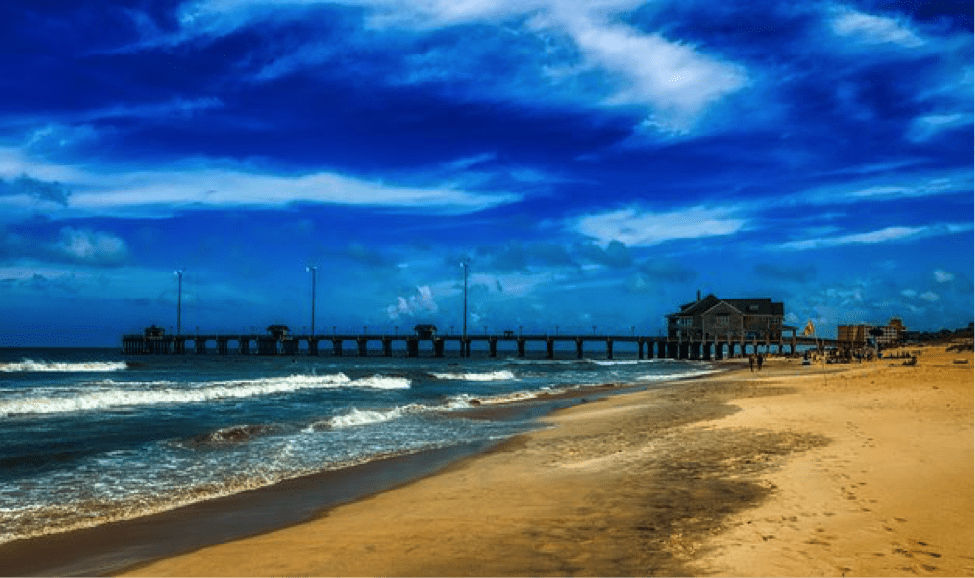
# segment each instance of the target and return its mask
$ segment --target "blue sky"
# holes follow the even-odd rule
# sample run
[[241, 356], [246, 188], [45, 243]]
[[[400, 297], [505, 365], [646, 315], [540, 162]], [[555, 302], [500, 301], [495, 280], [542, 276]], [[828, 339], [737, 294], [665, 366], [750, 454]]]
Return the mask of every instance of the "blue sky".
[[700, 291], [730, 298], [763, 297], [784, 301], [788, 321], [799, 326], [811, 318], [826, 336], [841, 322], [881, 323], [898, 314], [912, 330], [964, 326], [973, 319], [973, 10], [971, 2], [766, 2], [498, 0], [217, 0], [7, 3], [0, 6], [0, 306], [0, 345], [118, 345], [120, 335], [153, 324], [175, 327], [176, 269], [184, 269], [183, 330], [232, 331], [282, 322], [299, 329], [310, 324], [310, 265], [318, 266], [317, 329], [382, 331], [427, 322], [458, 330], [462, 322], [463, 258], [471, 261], [469, 326], [474, 330], [590, 331], [659, 333], [666, 315]]

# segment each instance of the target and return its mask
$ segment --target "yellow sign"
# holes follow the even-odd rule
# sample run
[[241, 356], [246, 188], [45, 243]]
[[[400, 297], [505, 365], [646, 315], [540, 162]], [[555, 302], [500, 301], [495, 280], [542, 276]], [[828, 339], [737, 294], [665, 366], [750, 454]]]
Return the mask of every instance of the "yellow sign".
[[805, 328], [803, 333], [805, 337], [806, 336], [813, 335], [815, 332], [815, 327], [811, 319], [810, 319], [807, 324]]

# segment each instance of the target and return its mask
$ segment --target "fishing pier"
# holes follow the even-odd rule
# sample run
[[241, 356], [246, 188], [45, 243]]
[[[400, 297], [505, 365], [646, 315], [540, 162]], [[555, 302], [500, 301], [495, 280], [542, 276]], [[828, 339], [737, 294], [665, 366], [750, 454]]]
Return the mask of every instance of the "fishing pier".
[[[518, 357], [526, 357], [530, 344], [536, 345], [530, 353], [543, 353], [547, 359], [555, 359], [557, 350], [561, 353], [572, 352], [573, 347], [566, 348], [565, 344], [573, 345], [576, 358], [583, 359], [587, 350], [598, 355], [604, 351], [607, 359], [614, 359], [614, 346], [621, 343], [636, 344], [637, 359], [719, 360], [756, 353], [795, 354], [799, 345], [823, 346], [825, 341], [793, 335], [790, 340], [748, 340], [731, 336], [701, 340], [629, 335], [586, 335], [516, 334], [510, 331], [497, 334], [459, 335], [450, 334], [426, 336], [403, 334], [340, 334], [292, 335], [281, 331], [262, 334], [190, 334], [168, 335], [149, 327], [144, 334], [124, 335], [122, 341], [122, 352], [127, 355], [163, 355], [206, 354], [229, 355], [328, 355], [337, 357], [350, 354], [361, 356], [378, 355], [391, 358], [395, 354], [413, 358], [421, 356], [421, 343], [430, 345], [429, 349], [423, 348], [423, 354], [439, 358], [452, 354], [469, 358], [474, 344], [480, 343], [479, 352], [486, 350], [488, 357], [497, 358], [501, 342], [514, 344]], [[345, 346], [355, 344], [351, 351]]]

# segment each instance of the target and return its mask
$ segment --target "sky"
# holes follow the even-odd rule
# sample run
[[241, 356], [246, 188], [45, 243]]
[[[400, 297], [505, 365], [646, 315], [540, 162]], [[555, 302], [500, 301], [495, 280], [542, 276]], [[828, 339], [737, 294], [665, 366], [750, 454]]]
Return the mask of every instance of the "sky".
[[182, 332], [232, 332], [281, 323], [300, 331], [311, 325], [312, 266], [316, 267], [316, 331], [403, 332], [422, 322], [459, 332], [463, 323], [464, 261], [468, 260], [468, 331], [578, 332], [660, 334], [667, 315], [700, 293], [726, 298], [765, 297], [784, 302], [787, 324], [814, 322], [820, 335], [835, 336], [837, 323], [884, 323], [898, 315], [911, 330], [965, 327], [973, 318], [973, 7], [970, 1], [819, 2], [575, 0], [296, 0], [76, 1], [33, 0], [0, 3], [0, 346], [118, 346], [121, 336], [154, 324], [176, 330], [177, 270], [182, 270]]

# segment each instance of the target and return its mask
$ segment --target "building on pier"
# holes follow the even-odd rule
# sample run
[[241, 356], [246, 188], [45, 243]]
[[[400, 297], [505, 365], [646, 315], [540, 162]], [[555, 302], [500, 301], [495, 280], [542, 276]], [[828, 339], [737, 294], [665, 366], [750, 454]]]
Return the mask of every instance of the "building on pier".
[[784, 304], [767, 298], [739, 299], [720, 299], [712, 293], [701, 299], [699, 293], [697, 300], [681, 305], [679, 311], [666, 316], [668, 320], [668, 335], [670, 339], [693, 341], [705, 341], [721, 338], [745, 341], [779, 342], [782, 338], [783, 329], [791, 329], [783, 326]]

